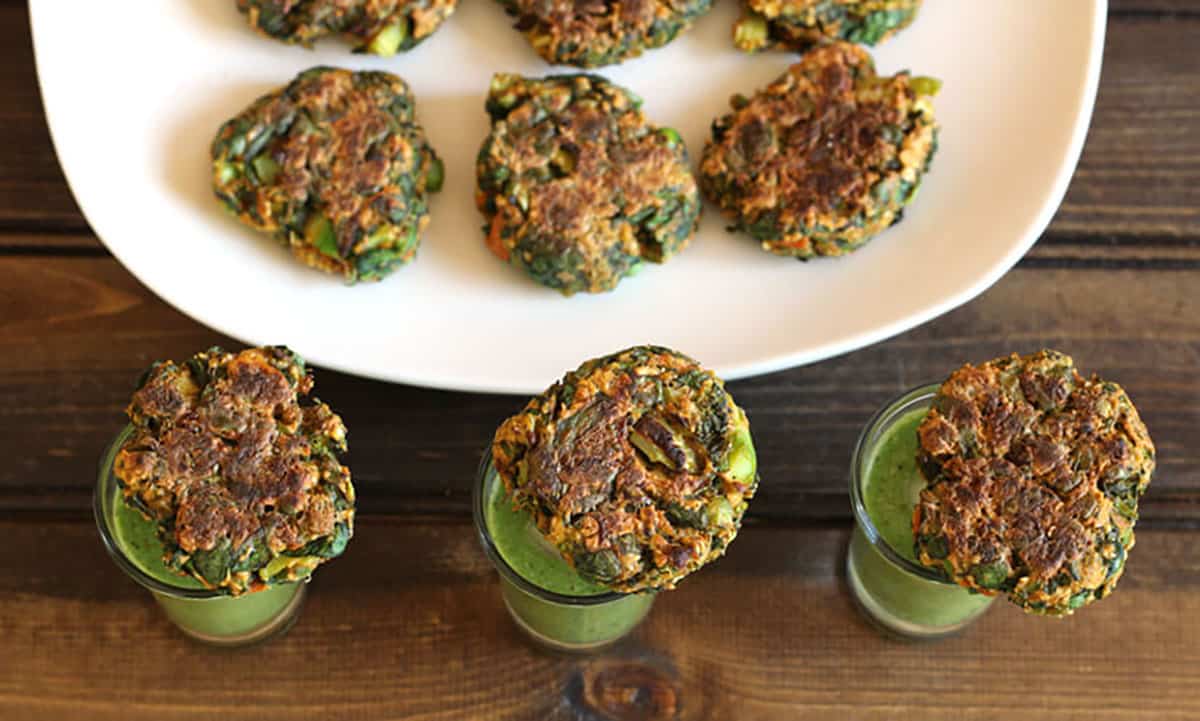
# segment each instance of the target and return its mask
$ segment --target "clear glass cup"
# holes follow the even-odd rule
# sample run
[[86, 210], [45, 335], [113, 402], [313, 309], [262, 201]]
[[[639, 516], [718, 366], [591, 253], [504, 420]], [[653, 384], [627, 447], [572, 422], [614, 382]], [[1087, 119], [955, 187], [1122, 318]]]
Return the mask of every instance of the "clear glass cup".
[[171, 572], [163, 566], [163, 578], [152, 576], [143, 565], [157, 560], [150, 558], [135, 559], [129, 542], [117, 528], [118, 514], [139, 513], [125, 506], [120, 485], [113, 473], [113, 463], [121, 445], [133, 430], [128, 425], [116, 438], [102, 459], [93, 499], [93, 510], [99, 533], [106, 549], [118, 567], [133, 580], [148, 590], [169, 619], [186, 635], [203, 643], [225, 646], [236, 646], [255, 643], [284, 632], [295, 622], [306, 594], [306, 582], [274, 585], [264, 590], [234, 597], [202, 586], [191, 578], [180, 576], [174, 581]]
[[[903, 394], [887, 404], [871, 418], [858, 438], [852, 457], [850, 473], [850, 496], [856, 523], [847, 552], [847, 577], [852, 596], [865, 616], [882, 630], [891, 635], [908, 640], [931, 640], [955, 634], [982, 616], [997, 597], [977, 594], [947, 580], [936, 572], [901, 555], [887, 543], [868, 512], [865, 497], [871, 463], [878, 448], [896, 424], [929, 407], [938, 385], [921, 386]], [[914, 457], [913, 472], [919, 474]]]
[[[555, 650], [570, 652], [584, 652], [596, 650], [614, 643], [630, 633], [646, 617], [656, 597], [653, 593], [622, 594], [614, 592], [585, 596], [571, 596], [553, 592], [540, 587], [521, 576], [504, 557], [494, 541], [488, 526], [487, 502], [496, 485], [503, 483], [494, 469], [489, 448], [481, 462], [478, 480], [473, 489], [473, 512], [475, 527], [484, 550], [500, 576], [502, 597], [509, 612], [518, 627], [538, 643]], [[535, 529], [530, 532], [531, 542], [536, 542]]]

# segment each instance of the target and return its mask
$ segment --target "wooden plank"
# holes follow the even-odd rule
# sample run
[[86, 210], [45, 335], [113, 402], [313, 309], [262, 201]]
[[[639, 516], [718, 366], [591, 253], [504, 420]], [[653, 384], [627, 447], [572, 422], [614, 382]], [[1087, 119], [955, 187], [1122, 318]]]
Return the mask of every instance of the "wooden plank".
[[1149, 269], [1192, 269], [1200, 266], [1200, 239], [1153, 238], [1142, 242], [1128, 242], [1128, 238], [1096, 236], [1081, 236], [1046, 233], [1019, 263], [1018, 267], [1024, 269], [1055, 267], [1072, 268]]
[[1133, 15], [1171, 19], [1181, 15], [1195, 15], [1200, 14], [1200, 10], [1194, 0], [1110, 0], [1110, 17], [1119, 19]]
[[0, 105], [0, 137], [4, 137], [4, 152], [0, 156], [0, 228], [15, 227], [30, 229], [50, 228], [87, 229], [86, 224], [66, 184], [54, 153], [44, 115], [36, 77], [26, 3], [0, 5], [0, 88], [6, 101]]
[[[1200, 123], [1200, 53], [1195, 52], [1195, 39], [1200, 32], [1200, 13], [1192, 0], [1120, 0], [1113, 4], [1097, 110], [1080, 167], [1050, 232], [1136, 238], [1142, 243], [1162, 236], [1200, 239], [1200, 135], [1191, 131]], [[44, 123], [34, 72], [25, 3], [11, 2], [0, 5], [0, 89], [9, 100], [0, 110], [0, 136], [6, 138], [6, 154], [0, 161], [0, 230], [53, 228], [80, 230], [87, 227], [62, 179]], [[81, 235], [80, 241], [89, 245], [92, 239]]]
[[1073, 181], [1051, 228], [1052, 232], [1122, 236], [1199, 236], [1200, 232], [1200, 139], [1193, 130], [1200, 122], [1200, 54], [1195, 51], [1194, 31], [1200, 24], [1200, 16], [1168, 20], [1151, 18], [1114, 18], [1109, 24], [1102, 76], [1095, 113], [1085, 149]]
[[[1183, 257], [1183, 270], [1017, 268], [981, 298], [929, 324], [874, 347], [814, 365], [730, 384], [753, 421], [765, 481], [752, 513], [763, 519], [847, 518], [846, 470], [850, 449], [861, 426], [884, 401], [911, 386], [940, 378], [961, 362], [1048, 346], [1074, 353], [1082, 367], [1122, 382], [1136, 401], [1160, 448], [1160, 470], [1143, 511], [1148, 522], [1200, 522], [1200, 290], [1199, 251]], [[0, 258], [0, 414], [0, 445], [12, 462], [0, 466], [0, 509], [38, 508], [77, 511], [87, 508], [96, 459], [123, 421], [121, 410], [135, 379], [154, 358], [179, 358], [216, 343], [238, 345], [181, 316], [141, 287], [110, 258]], [[343, 415], [351, 430], [351, 460], [364, 508], [371, 512], [466, 513], [470, 483], [480, 451], [499, 422], [522, 405], [519, 397], [451, 393], [373, 382], [322, 370], [317, 376], [317, 392]]]
[[209, 650], [185, 640], [169, 626], [149, 597], [107, 560], [91, 525], [80, 523], [0, 524], [0, 632], [6, 643], [0, 658], [0, 716], [10, 721], [75, 715], [92, 719], [336, 719], [349, 718], [577, 720], [620, 719], [922, 719], [954, 721], [1015, 718], [1024, 710], [1049, 718], [1141, 721], [1200, 718], [1200, 624], [1188, 622], [1200, 613], [1200, 574], [1191, 533], [1142, 532], [1117, 594], [1063, 621], [1026, 616], [1011, 606], [998, 606], [961, 637], [934, 644], [905, 644], [881, 639], [854, 611], [841, 578], [846, 529], [745, 529], [725, 559], [660, 597], [648, 620], [629, 641], [596, 657], [563, 657], [534, 650], [515, 630], [502, 607], [496, 580], [468, 525], [365, 520], [344, 557], [319, 570], [299, 623], [282, 640], [234, 652]]
[[11, 255], [23, 254], [40, 255], [72, 254], [101, 256], [108, 255], [108, 251], [97, 237], [88, 230], [63, 230], [56, 227], [37, 230], [20, 230], [0, 231], [0, 253]]
[[[1180, 260], [1190, 264], [1200, 261], [1200, 238], [1188, 238], [1169, 236], [1148, 237], [1140, 235], [1134, 243], [1124, 236], [1061, 233], [1051, 230], [1042, 237], [1026, 257], [1034, 265], [1051, 258], [1065, 262], [1070, 258], [1082, 266], [1103, 262], [1135, 268], [1140, 264]], [[88, 231], [69, 231], [5, 232], [0, 229], [0, 255], [63, 256], [81, 256], [104, 257], [109, 253], [99, 239]], [[255, 242], [256, 237], [248, 233], [246, 242]], [[261, 242], [270, 242], [264, 238], [256, 238]]]

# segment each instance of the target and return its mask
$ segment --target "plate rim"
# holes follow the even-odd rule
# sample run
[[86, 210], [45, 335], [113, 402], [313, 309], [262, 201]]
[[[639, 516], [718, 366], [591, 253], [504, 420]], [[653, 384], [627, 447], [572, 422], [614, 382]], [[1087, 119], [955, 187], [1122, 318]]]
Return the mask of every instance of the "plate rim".
[[[931, 321], [961, 306], [985, 292], [1011, 270], [1044, 233], [1062, 203], [1079, 162], [1094, 112], [1101, 74], [1106, 36], [1108, 0], [1089, 0], [1091, 7], [1091, 27], [1088, 39], [1087, 70], [1075, 104], [1075, 115], [1070, 137], [1050, 190], [1016, 242], [973, 283], [960, 291], [907, 316], [862, 332], [797, 351], [777, 353], [750, 361], [714, 366], [714, 371], [729, 382], [781, 371], [833, 358], [874, 345]], [[157, 284], [132, 269], [122, 253], [110, 245], [95, 228], [67, 167], [59, 153], [57, 124], [50, 110], [44, 81], [38, 27], [39, 8], [44, 0], [29, 0], [29, 19], [36, 76], [43, 112], [57, 160], [72, 196], [91, 231], [122, 268], [160, 300], [178, 312], [214, 331], [247, 345], [261, 344], [207, 316], [202, 309], [184, 308]], [[447, 391], [520, 395], [540, 392], [552, 379], [537, 387], [530, 388], [520, 382], [504, 382], [491, 378], [457, 376], [452, 378], [426, 373], [388, 373], [347, 360], [330, 361], [319, 349], [307, 349], [303, 354], [309, 365], [379, 381]]]

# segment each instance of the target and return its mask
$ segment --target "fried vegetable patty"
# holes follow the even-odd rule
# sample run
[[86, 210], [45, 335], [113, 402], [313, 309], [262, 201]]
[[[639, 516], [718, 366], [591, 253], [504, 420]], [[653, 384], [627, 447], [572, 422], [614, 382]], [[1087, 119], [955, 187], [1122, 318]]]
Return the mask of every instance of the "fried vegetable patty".
[[613, 289], [621, 278], [637, 270], [643, 260], [660, 264], [685, 247], [697, 228], [701, 200], [684, 145], [676, 130], [652, 126], [640, 111], [641, 99], [629, 91], [594, 75], [566, 75], [534, 80], [511, 74], [496, 74], [485, 106], [493, 126], [478, 155], [476, 204], [486, 219], [486, 245], [499, 258], [524, 269], [535, 280], [568, 296], [578, 291], [599, 292]]
[[773, 47], [804, 51], [817, 44], [831, 39], [874, 45], [890, 37], [913, 22], [923, 0], [745, 0], [745, 12], [734, 28], [734, 44], [744, 51], [751, 52]]
[[653, 49], [667, 44], [696, 19], [711, 10], [712, 0], [557, 0], [498, 0], [507, 12], [516, 18], [515, 28], [524, 33], [537, 53], [550, 63], [589, 68], [617, 63], [640, 55], [644, 49]]
[[219, 200], [243, 222], [282, 241], [303, 263], [328, 272], [342, 274], [348, 282], [380, 279], [415, 257], [421, 233], [429, 222], [427, 194], [441, 189], [443, 167], [414, 116], [414, 100], [404, 80], [385, 72], [355, 72], [320, 66], [302, 73], [284, 88], [266, 95], [220, 127], [211, 146], [214, 191]]
[[748, 99], [738, 94], [731, 101], [733, 112], [716, 120], [701, 160], [699, 182], [705, 193], [732, 221], [732, 228], [750, 233], [768, 252], [805, 259], [817, 256], [838, 256], [852, 251], [901, 219], [903, 209], [913, 198], [936, 150], [937, 134], [931, 99], [940, 85], [936, 80], [900, 73], [891, 77], [878, 77], [868, 52], [850, 43], [835, 43], [812, 50], [781, 77]]
[[338, 461], [337, 453], [346, 449], [346, 430], [340, 418], [326, 405], [317, 401], [300, 405], [314, 384], [301, 359], [284, 347], [265, 347], [230, 353], [215, 348], [199, 353], [180, 365], [172, 361], [157, 362], [149, 369], [126, 410], [133, 430], [117, 454], [113, 468], [127, 503], [158, 524], [158, 535], [166, 549], [164, 564], [205, 584], [233, 595], [307, 577], [318, 565], [341, 554], [353, 532], [355, 497], [349, 470]]
[[1128, 552], [1133, 546], [1138, 500], [1149, 484], [1155, 465], [1155, 447], [1132, 402], [1118, 384], [1079, 375], [1070, 356], [1047, 350], [1025, 357], [1013, 356], [958, 369], [941, 385], [919, 430], [919, 464], [928, 482], [913, 516], [919, 560], [967, 588], [989, 594], [1001, 593], [1030, 612], [1062, 616], [1111, 593], [1123, 571]]
[[262, 35], [288, 43], [309, 46], [321, 37], [337, 35], [352, 43], [356, 52], [365, 52], [386, 56], [411, 49], [434, 32], [455, 10], [458, 0], [237, 0], [237, 7], [247, 18], [251, 26]]
[[680, 353], [662, 347], [642, 346], [586, 362], [565, 376], [497, 429], [492, 448], [494, 465], [516, 507], [531, 514], [540, 530], [584, 578], [624, 593], [672, 587], [685, 576], [721, 555], [736, 535], [748, 502], [757, 487], [756, 459], [748, 421], [717, 377]]

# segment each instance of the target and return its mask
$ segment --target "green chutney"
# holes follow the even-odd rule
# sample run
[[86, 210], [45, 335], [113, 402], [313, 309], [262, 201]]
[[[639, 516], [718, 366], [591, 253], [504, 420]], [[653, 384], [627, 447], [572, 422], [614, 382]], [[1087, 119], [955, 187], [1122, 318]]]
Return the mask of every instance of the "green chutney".
[[[218, 643], [251, 640], [261, 633], [268, 635], [287, 623], [291, 613], [300, 600], [297, 596], [305, 584], [294, 583], [276, 585], [260, 591], [236, 597], [221, 595], [210, 598], [183, 598], [151, 589], [153, 595], [168, 617], [186, 633], [202, 640]], [[139, 570], [160, 583], [181, 590], [204, 590], [204, 586], [194, 578], [176, 573], [162, 562], [164, 548], [157, 536], [157, 525], [123, 502], [118, 492], [114, 494], [110, 508], [110, 528], [113, 538], [123, 556]]]
[[176, 573], [161, 562], [166, 550], [157, 536], [156, 524], [148, 520], [137, 511], [123, 502], [119, 501], [113, 504], [112, 521], [112, 533], [126, 558], [140, 570], [161, 583], [171, 586], [186, 589], [203, 589], [204, 585], [192, 577]]
[[[889, 630], [910, 637], [935, 637], [956, 631], [982, 613], [995, 599], [974, 593], [949, 582], [929, 579], [886, 558], [870, 541], [860, 527], [855, 527], [848, 556], [851, 585], [867, 613]], [[863, 465], [861, 494], [868, 517], [883, 541], [905, 561], [916, 565], [912, 519], [914, 509], [925, 482], [916, 464], [918, 446], [917, 429], [928, 409], [923, 407], [902, 413], [885, 427], [867, 450]]]
[[905, 559], [916, 563], [915, 544], [912, 527], [913, 512], [925, 482], [916, 465], [918, 446], [917, 430], [927, 410], [919, 409], [907, 413], [898, 419], [884, 432], [867, 461], [865, 486], [863, 496], [867, 512], [879, 533], [888, 545]]
[[[582, 578], [544, 538], [528, 514], [513, 508], [503, 484], [489, 465], [483, 481], [483, 513], [487, 533], [500, 557], [516, 575], [536, 587], [557, 595], [581, 599], [579, 604], [557, 601], [547, 595], [534, 594], [514, 583], [501, 573], [502, 593], [510, 611], [519, 625], [539, 641], [564, 650], [584, 650], [611, 643], [631, 631], [647, 614], [654, 600], [654, 593], [618, 595], [603, 586]], [[615, 596], [610, 600], [596, 598], [605, 595]]]
[[520, 576], [534, 585], [557, 594], [576, 597], [601, 595], [610, 592], [605, 587], [582, 578], [544, 538], [528, 514], [514, 509], [502, 483], [493, 481], [488, 495], [485, 519], [493, 542], [502, 557]]

